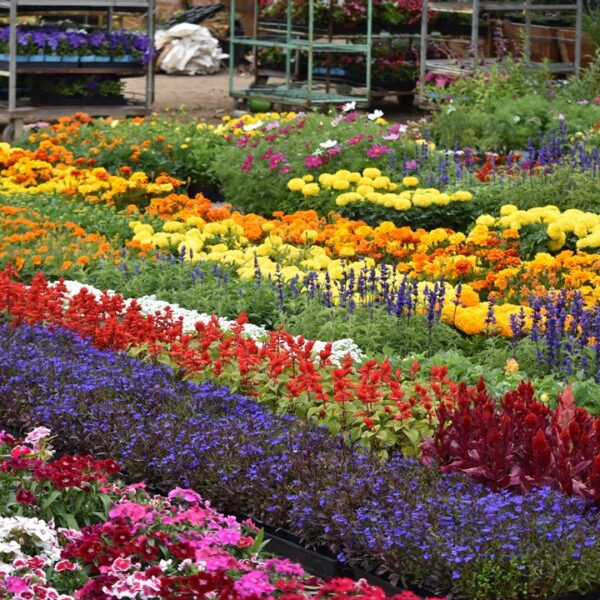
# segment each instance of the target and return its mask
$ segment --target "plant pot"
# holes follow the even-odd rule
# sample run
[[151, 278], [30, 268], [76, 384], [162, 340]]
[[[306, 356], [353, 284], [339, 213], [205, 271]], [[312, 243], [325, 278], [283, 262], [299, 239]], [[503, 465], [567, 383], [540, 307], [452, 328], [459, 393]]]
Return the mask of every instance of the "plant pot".
[[116, 57], [96, 56], [97, 60], [94, 62], [93, 66], [98, 67], [133, 67], [137, 68], [142, 66], [140, 61], [131, 56], [123, 57]]
[[98, 57], [95, 55], [84, 55], [79, 57], [79, 60], [80, 64], [85, 65], [87, 66], [92, 65], [98, 62]]
[[323, 578], [333, 578], [347, 576], [351, 573], [350, 569], [342, 564], [337, 559], [328, 557], [318, 552], [306, 549], [304, 546], [295, 543], [277, 535], [265, 531], [265, 537], [269, 542], [265, 549], [269, 552], [279, 555], [299, 563], [309, 572], [318, 577]]
[[127, 56], [114, 57], [112, 58], [112, 62], [119, 64], [132, 64], [140, 62], [137, 59], [130, 55], [125, 55]]

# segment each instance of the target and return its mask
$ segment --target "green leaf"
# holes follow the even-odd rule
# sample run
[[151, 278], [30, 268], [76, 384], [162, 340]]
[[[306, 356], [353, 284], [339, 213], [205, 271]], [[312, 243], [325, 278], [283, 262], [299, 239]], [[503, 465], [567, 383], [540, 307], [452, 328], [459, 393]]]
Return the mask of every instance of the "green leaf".
[[41, 505], [42, 510], [46, 510], [47, 509], [60, 497], [61, 493], [60, 491], [56, 490], [52, 491]]

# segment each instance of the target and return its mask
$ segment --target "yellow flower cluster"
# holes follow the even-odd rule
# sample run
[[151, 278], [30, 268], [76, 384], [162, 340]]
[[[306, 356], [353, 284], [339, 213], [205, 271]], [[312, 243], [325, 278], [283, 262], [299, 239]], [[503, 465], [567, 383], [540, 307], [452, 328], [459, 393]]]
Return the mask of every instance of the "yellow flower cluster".
[[525, 315], [525, 331], [531, 327], [531, 316], [532, 312], [529, 307], [508, 303], [495, 305], [493, 309], [495, 324], [491, 325], [485, 321], [490, 310], [488, 301], [469, 306], [455, 306], [447, 304], [443, 308], [442, 318], [445, 322], [455, 327], [467, 335], [484, 334], [497, 334], [507, 337], [513, 336], [510, 321], [511, 315], [518, 316], [523, 308]]
[[477, 220], [477, 224], [485, 226], [518, 231], [529, 225], [536, 224], [547, 224], [546, 232], [550, 241], [549, 246], [551, 250], [556, 251], [563, 247], [569, 234], [573, 234], [577, 239], [577, 249], [594, 248], [600, 247], [600, 215], [575, 209], [569, 209], [563, 212], [553, 205], [532, 208], [527, 210], [519, 210], [515, 205], [507, 204], [500, 209], [500, 217], [496, 218], [490, 215], [482, 215]]
[[239, 117], [223, 116], [222, 123], [217, 126], [209, 125], [202, 123], [197, 126], [197, 130], [207, 129], [212, 130], [214, 134], [224, 137], [229, 135], [238, 136], [246, 135], [252, 137], [264, 135], [265, 129], [265, 125], [288, 121], [294, 119], [298, 114], [294, 112], [271, 112], [267, 113], [260, 113], [246, 114]]
[[[259, 244], [253, 244], [243, 235], [243, 228], [232, 219], [206, 223], [199, 217], [190, 217], [186, 222], [166, 221], [161, 232], [155, 232], [151, 225], [136, 221], [129, 223], [135, 235], [132, 240], [136, 246], [177, 249], [188, 261], [213, 261], [226, 265], [235, 265], [240, 279], [249, 280], [255, 278], [257, 265], [264, 277], [273, 277], [280, 273], [285, 282], [297, 277], [302, 279], [311, 271], [316, 272], [319, 283], [324, 284], [327, 276], [332, 280], [340, 280], [352, 270], [358, 275], [362, 269], [380, 268], [371, 257], [352, 262], [344, 261], [344, 257], [355, 257], [355, 250], [349, 243], [339, 251], [340, 258], [331, 258], [323, 247], [308, 244], [301, 246], [285, 243], [281, 237], [272, 233]], [[476, 306], [479, 302], [479, 295], [467, 285], [463, 285], [460, 301], [464, 306]], [[447, 283], [447, 300], [450, 304], [456, 298], [453, 286]], [[393, 284], [399, 285], [404, 274], [398, 273], [393, 276]], [[422, 297], [425, 286], [430, 284], [423, 280], [418, 286]], [[314, 237], [314, 232], [307, 230], [307, 241]], [[269, 229], [270, 223], [265, 223], [263, 228]]]
[[[1, 171], [0, 192], [5, 194], [18, 193], [38, 194], [51, 193], [80, 196], [88, 200], [111, 204], [118, 196], [142, 193], [150, 197], [163, 195], [172, 192], [177, 181], [168, 177], [160, 177], [152, 183], [144, 172], [135, 172], [127, 177], [110, 174], [106, 169], [101, 167], [85, 168], [74, 165], [55, 164], [23, 155]], [[15, 147], [8, 152], [8, 156], [14, 152], [23, 152]]]
[[318, 183], [313, 181], [312, 176], [308, 175], [302, 178], [294, 178], [288, 181], [287, 187], [292, 191], [301, 193], [307, 197], [318, 195], [323, 190], [343, 192], [336, 197], [336, 205], [342, 207], [355, 202], [367, 202], [400, 211], [405, 211], [415, 207], [426, 208], [432, 206], [443, 206], [456, 201], [471, 201], [472, 195], [466, 191], [459, 191], [448, 194], [432, 188], [406, 189], [416, 187], [419, 183], [418, 178], [413, 176], [404, 177], [401, 184], [391, 181], [389, 177], [383, 175], [379, 169], [372, 167], [367, 167], [361, 173], [347, 170], [339, 170], [334, 173], [324, 173], [319, 176]]

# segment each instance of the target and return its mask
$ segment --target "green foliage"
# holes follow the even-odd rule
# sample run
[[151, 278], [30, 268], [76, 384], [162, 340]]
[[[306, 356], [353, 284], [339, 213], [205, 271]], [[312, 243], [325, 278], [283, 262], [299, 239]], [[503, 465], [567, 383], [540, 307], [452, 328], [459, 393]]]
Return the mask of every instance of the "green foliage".
[[471, 201], [462, 202], [455, 201], [442, 206], [434, 205], [424, 208], [414, 206], [406, 211], [401, 211], [368, 202], [355, 202], [338, 208], [337, 212], [348, 219], [357, 220], [362, 220], [373, 227], [377, 227], [382, 221], [389, 221], [398, 226], [409, 226], [414, 229], [423, 228], [428, 230], [440, 227], [452, 229], [456, 231], [465, 231], [473, 222], [474, 216], [479, 216], [478, 207]]
[[536, 140], [539, 135], [555, 127], [557, 115], [563, 114], [569, 132], [586, 130], [600, 119], [600, 107], [592, 103], [600, 89], [600, 57], [585, 69], [579, 79], [573, 77], [563, 82], [551, 80], [550, 75], [543, 71], [536, 74], [527, 73], [523, 64], [509, 61], [489, 72], [478, 72], [472, 77], [459, 79], [448, 87], [440, 101], [440, 112], [433, 118], [432, 133], [435, 139], [449, 148], [456, 144], [480, 148], [487, 151], [503, 151], [526, 148], [529, 138]]
[[597, 212], [598, 206], [598, 199], [600, 195], [600, 180], [590, 177], [588, 173], [582, 173], [575, 167], [568, 165], [554, 167], [551, 173], [537, 173], [535, 177], [527, 175], [502, 179], [498, 178], [491, 183], [470, 188], [474, 195], [473, 203], [475, 217], [481, 214], [498, 214], [501, 206], [505, 204], [512, 204], [523, 210], [546, 205], [555, 205], [562, 211], [575, 207], [583, 211]]
[[[108, 205], [81, 201], [70, 196], [62, 196], [50, 194], [33, 195], [29, 194], [12, 194], [10, 198], [10, 205], [17, 207], [29, 208], [41, 213], [50, 220], [59, 223], [74, 221], [89, 233], [99, 233], [110, 239], [123, 243], [131, 237], [131, 230], [128, 224], [132, 220], [130, 216], [118, 213]], [[158, 227], [160, 220], [149, 217], [145, 217], [146, 222]]]

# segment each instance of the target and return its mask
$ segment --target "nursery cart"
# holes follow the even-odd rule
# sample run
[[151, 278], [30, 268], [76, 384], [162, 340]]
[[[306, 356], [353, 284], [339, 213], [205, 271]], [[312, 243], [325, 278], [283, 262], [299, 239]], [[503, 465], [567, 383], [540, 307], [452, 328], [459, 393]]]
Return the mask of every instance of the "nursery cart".
[[[91, 116], [109, 116], [122, 117], [148, 114], [154, 98], [154, 74], [152, 60], [145, 65], [122, 65], [98, 66], [74, 63], [52, 64], [41, 62], [19, 62], [17, 58], [17, 21], [20, 16], [32, 16], [39, 17], [45, 14], [78, 14], [87, 17], [94, 15], [106, 16], [106, 30], [111, 31], [114, 16], [128, 14], [145, 14], [147, 35], [152, 45], [154, 37], [154, 0], [0, 0], [0, 11], [7, 11], [9, 30], [9, 53], [8, 60], [0, 64], [0, 76], [8, 78], [8, 94], [7, 101], [0, 105], [0, 122], [6, 123], [3, 138], [9, 140], [21, 134], [25, 122], [31, 122], [56, 119], [76, 111], [85, 112]], [[124, 106], [113, 106], [90, 103], [67, 106], [46, 105], [34, 106], [17, 99], [17, 88], [18, 76], [23, 74], [48, 75], [116, 75], [120, 77], [146, 76], [146, 87], [144, 96], [139, 99], [130, 99]]]
[[[283, 80], [281, 84], [268, 85], [268, 77], [276, 73], [265, 71], [257, 74], [252, 84], [246, 89], [236, 88], [234, 82], [234, 63], [230, 61], [229, 73], [230, 83], [230, 94], [239, 104], [255, 100], [282, 105], [304, 107], [352, 102], [363, 106], [369, 103], [371, 85], [372, 19], [373, 9], [372, 0], [368, 0], [365, 28], [359, 35], [339, 34], [334, 31], [331, 15], [334, 0], [330, 0], [329, 28], [321, 29], [315, 26], [315, 4], [313, 0], [308, 1], [308, 18], [306, 23], [299, 23], [293, 17], [293, 0], [287, 0], [286, 19], [279, 23], [261, 23], [259, 1], [255, 0], [255, 19], [252, 36], [238, 36], [235, 31], [236, 0], [231, 0], [230, 55], [235, 56], [236, 48], [240, 45], [252, 50], [255, 58], [259, 49], [269, 48], [283, 50], [285, 61], [281, 74]], [[330, 69], [326, 70], [323, 77], [315, 77], [314, 67], [318, 56], [330, 57], [344, 55], [363, 55], [365, 63], [365, 80], [360, 84], [350, 83], [339, 77]], [[306, 62], [306, 73], [300, 73], [298, 69], [301, 56]]]
[[[523, 49], [524, 60], [529, 69], [543, 68], [555, 73], [578, 73], [581, 65], [583, 0], [553, 4], [528, 0], [522, 1], [508, 0], [503, 2], [482, 0], [442, 1], [422, 0], [422, 10], [420, 55], [419, 102], [426, 105], [425, 88], [427, 72], [450, 75], [466, 75], [477, 69], [489, 69], [498, 62], [492, 58], [483, 59], [479, 54], [479, 19], [482, 11], [499, 12], [522, 11], [525, 19]], [[532, 13], [546, 11], [575, 13], [575, 47], [574, 62], [539, 63], [531, 61], [532, 33]], [[428, 11], [466, 14], [471, 16], [471, 29], [470, 58], [456, 59], [433, 60], [428, 58]]]

